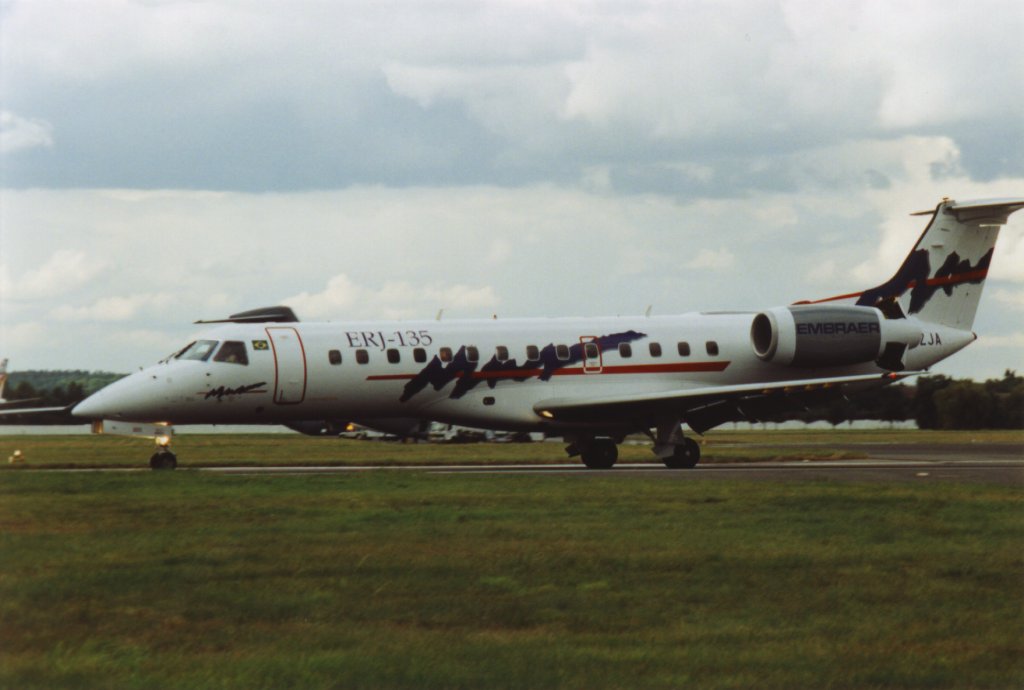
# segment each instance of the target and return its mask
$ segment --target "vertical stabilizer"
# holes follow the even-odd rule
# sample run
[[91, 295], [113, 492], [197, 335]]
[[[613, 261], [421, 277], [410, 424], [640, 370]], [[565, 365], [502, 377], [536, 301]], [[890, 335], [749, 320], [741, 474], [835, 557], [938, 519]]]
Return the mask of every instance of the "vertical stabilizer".
[[5, 358], [0, 361], [0, 402], [4, 402], [3, 394], [4, 390], [7, 380], [7, 368], [8, 360], [9, 359]]
[[888, 281], [859, 295], [856, 305], [878, 307], [888, 314], [896, 302], [904, 315], [915, 316], [923, 322], [940, 324], [967, 331], [971, 329], [1000, 228], [1012, 213], [1024, 207], [1024, 198], [962, 202], [943, 200], [932, 213], [931, 221], [915, 246], [894, 276]]

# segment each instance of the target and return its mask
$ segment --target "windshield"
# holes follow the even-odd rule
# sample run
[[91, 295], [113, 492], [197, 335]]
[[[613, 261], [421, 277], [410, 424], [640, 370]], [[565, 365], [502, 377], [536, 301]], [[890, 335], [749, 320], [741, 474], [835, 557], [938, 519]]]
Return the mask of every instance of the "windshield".
[[240, 341], [225, 341], [214, 358], [214, 361], [245, 365], [247, 365], [248, 361], [245, 344]]
[[210, 356], [218, 343], [218, 341], [212, 340], [199, 340], [191, 344], [175, 356], [175, 359], [206, 361]]

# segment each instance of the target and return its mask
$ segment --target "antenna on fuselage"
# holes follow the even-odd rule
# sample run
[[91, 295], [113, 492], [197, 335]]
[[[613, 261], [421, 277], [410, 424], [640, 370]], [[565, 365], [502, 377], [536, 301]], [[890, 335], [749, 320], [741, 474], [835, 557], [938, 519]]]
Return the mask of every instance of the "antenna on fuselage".
[[436, 317], [436, 321], [441, 321], [444, 312], [444, 308], [441, 308], [437, 313]]
[[646, 309], [644, 313], [645, 318], [646, 317], [650, 317], [653, 306], [653, 304], [649, 304]]

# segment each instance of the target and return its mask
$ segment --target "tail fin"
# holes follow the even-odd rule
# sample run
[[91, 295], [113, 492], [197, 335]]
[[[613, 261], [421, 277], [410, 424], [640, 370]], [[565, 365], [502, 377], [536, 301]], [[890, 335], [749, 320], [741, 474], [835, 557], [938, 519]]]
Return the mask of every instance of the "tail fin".
[[3, 391], [7, 381], [7, 367], [8, 359], [4, 358], [3, 360], [0, 360], [0, 401], [4, 401], [3, 395]]
[[971, 329], [1000, 228], [1012, 213], [1024, 207], [1024, 198], [972, 201], [959, 203], [945, 198], [933, 211], [913, 215], [932, 215], [931, 221], [903, 264], [890, 280], [859, 295], [856, 304], [860, 306], [876, 306], [888, 314], [899, 308], [903, 315], [914, 315], [924, 322], [940, 324], [967, 331]]

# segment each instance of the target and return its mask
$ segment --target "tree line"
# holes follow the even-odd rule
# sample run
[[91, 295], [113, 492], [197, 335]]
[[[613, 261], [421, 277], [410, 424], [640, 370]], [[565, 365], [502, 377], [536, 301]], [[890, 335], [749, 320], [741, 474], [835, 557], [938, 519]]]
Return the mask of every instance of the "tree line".
[[65, 406], [79, 401], [125, 375], [107, 372], [91, 372], [83, 370], [26, 370], [10, 373], [3, 395], [9, 402], [31, 399], [33, 407]]
[[[875, 420], [894, 423], [912, 420], [922, 429], [1024, 429], [1024, 378], [1007, 369], [1002, 377], [980, 383], [967, 379], [955, 379], [941, 375], [918, 377], [913, 385], [891, 385], [824, 401], [793, 413], [792, 409], [779, 410], [777, 414], [762, 414], [764, 421], [783, 421], [794, 418], [806, 422], [826, 421], [835, 426], [857, 420]], [[74, 403], [125, 375], [107, 372], [30, 370], [10, 373], [5, 397], [10, 401], [33, 398], [32, 406], [64, 406]]]
[[794, 415], [780, 415], [778, 419], [769, 418], [764, 421], [781, 421], [794, 418], [807, 422], [826, 421], [834, 425], [860, 420], [874, 420], [893, 423], [913, 420], [920, 429], [1024, 429], [1024, 378], [1007, 369], [1002, 378], [990, 379], [980, 383], [969, 379], [955, 379], [941, 375], [917, 377], [913, 385], [901, 384], [866, 390], [810, 406]]

